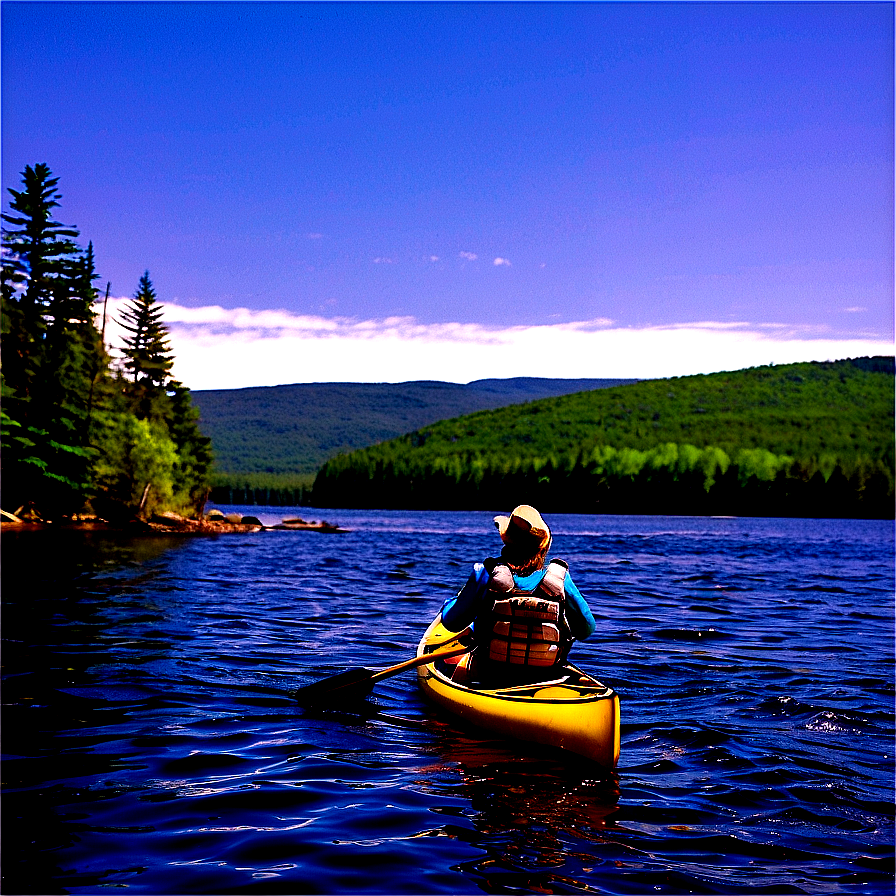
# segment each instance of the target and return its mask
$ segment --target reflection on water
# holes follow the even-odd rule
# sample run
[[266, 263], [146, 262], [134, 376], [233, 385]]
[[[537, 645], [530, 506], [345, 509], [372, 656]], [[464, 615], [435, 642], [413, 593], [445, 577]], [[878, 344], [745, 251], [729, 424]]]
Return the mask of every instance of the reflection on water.
[[344, 669], [386, 667], [409, 657], [444, 598], [460, 587], [471, 561], [494, 551], [491, 514], [345, 512], [329, 515], [353, 532], [329, 538], [316, 533], [270, 532], [212, 538], [121, 538], [74, 532], [3, 533], [3, 893], [92, 893], [109, 886], [145, 893], [806, 892], [891, 893], [893, 888], [893, 528], [889, 523], [858, 521], [728, 520], [562, 516], [552, 518], [556, 547], [594, 608], [599, 631], [575, 650], [575, 661], [616, 688], [622, 699], [622, 753], [617, 773], [608, 775], [582, 760], [468, 729], [421, 700], [411, 672], [379, 683], [370, 702], [311, 713], [288, 696], [297, 687]]
[[600, 847], [604, 830], [612, 824], [620, 793], [616, 774], [603, 774], [588, 763], [525, 754], [513, 756], [505, 745], [498, 747], [482, 741], [452, 745], [456, 747], [445, 761], [456, 762], [460, 780], [456, 792], [470, 803], [466, 816], [473, 823], [476, 835], [468, 841], [486, 853], [484, 857], [464, 864], [465, 871], [479, 879], [479, 885], [489, 893], [518, 888], [554, 892], [559, 885], [587, 890], [595, 859], [594, 847]]
[[476, 829], [485, 834], [518, 829], [525, 836], [538, 836], [537, 832], [549, 833], [552, 839], [559, 833], [578, 836], [585, 830], [603, 828], [618, 806], [619, 790], [616, 774], [596, 778], [598, 770], [573, 760], [537, 759], [527, 755], [511, 758], [496, 758], [486, 745], [474, 744], [470, 750], [461, 749], [445, 759], [458, 763], [463, 788], [476, 812]]

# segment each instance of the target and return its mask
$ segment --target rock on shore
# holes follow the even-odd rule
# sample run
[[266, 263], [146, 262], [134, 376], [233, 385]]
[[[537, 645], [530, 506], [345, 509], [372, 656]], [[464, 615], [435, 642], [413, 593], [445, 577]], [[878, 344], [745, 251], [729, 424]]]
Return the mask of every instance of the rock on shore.
[[333, 533], [350, 531], [325, 521], [306, 522], [300, 519], [289, 519], [273, 526], [266, 526], [255, 516], [232, 513], [225, 514], [214, 508], [201, 519], [192, 519], [170, 511], [154, 514], [147, 520], [137, 519], [121, 523], [113, 523], [91, 515], [78, 515], [55, 522], [44, 520], [38, 517], [22, 518], [5, 511], [0, 512], [2, 529], [23, 530], [45, 528], [49, 526], [90, 530], [124, 531], [131, 533], [198, 534], [237, 533], [254, 532], [264, 530], [291, 530]]

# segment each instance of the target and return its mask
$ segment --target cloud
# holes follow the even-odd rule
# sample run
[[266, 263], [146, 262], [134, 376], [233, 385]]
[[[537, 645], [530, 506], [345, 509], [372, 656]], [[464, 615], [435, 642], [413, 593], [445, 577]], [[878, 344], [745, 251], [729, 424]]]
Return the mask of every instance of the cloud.
[[[823, 328], [795, 327], [786, 324], [710, 321], [638, 328], [618, 326], [606, 319], [503, 328], [461, 322], [423, 323], [410, 315], [374, 320], [296, 314], [285, 310], [227, 309], [217, 305], [193, 308], [165, 303], [162, 317], [170, 331], [176, 376], [192, 389], [199, 390], [310, 382], [399, 382], [422, 379], [462, 382], [491, 377], [537, 376], [555, 378], [660, 378], [776, 364], [894, 353], [893, 342], [868, 334], [836, 334]], [[111, 299], [105, 341], [119, 347], [123, 333], [115, 322], [128, 299]]]
[[493, 260], [493, 265], [498, 266], [511, 266], [511, 262], [504, 258], [498, 257]]
[[377, 257], [373, 259], [375, 264], [393, 264], [395, 263], [393, 259], [388, 257]]
[[477, 254], [470, 252], [462, 251], [458, 254], [460, 258], [470, 261], [474, 261], [477, 260], [478, 256]]

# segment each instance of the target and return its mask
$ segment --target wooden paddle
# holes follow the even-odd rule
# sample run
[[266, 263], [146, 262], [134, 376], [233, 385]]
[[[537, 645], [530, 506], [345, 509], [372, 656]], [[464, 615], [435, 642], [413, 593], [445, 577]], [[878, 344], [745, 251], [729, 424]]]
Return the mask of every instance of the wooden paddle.
[[398, 674], [408, 669], [432, 663], [439, 659], [461, 655], [470, 652], [473, 648], [473, 644], [457, 642], [460, 634], [451, 639], [452, 644], [379, 671], [362, 668], [345, 671], [297, 689], [293, 695], [300, 704], [306, 706], [316, 705], [331, 699], [358, 700], [368, 695], [376, 682]]

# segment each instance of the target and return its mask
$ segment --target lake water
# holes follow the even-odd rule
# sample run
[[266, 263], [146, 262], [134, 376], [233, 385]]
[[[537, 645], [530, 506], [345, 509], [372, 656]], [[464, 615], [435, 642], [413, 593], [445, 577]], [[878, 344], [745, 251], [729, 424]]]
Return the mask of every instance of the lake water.
[[135, 893], [874, 893], [894, 892], [894, 531], [892, 522], [553, 515], [554, 555], [565, 558], [595, 613], [599, 630], [573, 650], [573, 660], [619, 691], [623, 743], [617, 774], [464, 727], [422, 701], [412, 672], [381, 682], [361, 712], [301, 710], [289, 690], [349, 667], [386, 667], [408, 658], [444, 599], [461, 586], [473, 561], [498, 551], [490, 514], [244, 508], [270, 524], [290, 515], [327, 519], [353, 530], [343, 535], [279, 531], [197, 538], [152, 537], [133, 540], [74, 532], [3, 532], [2, 893], [93, 893], [122, 886]]

